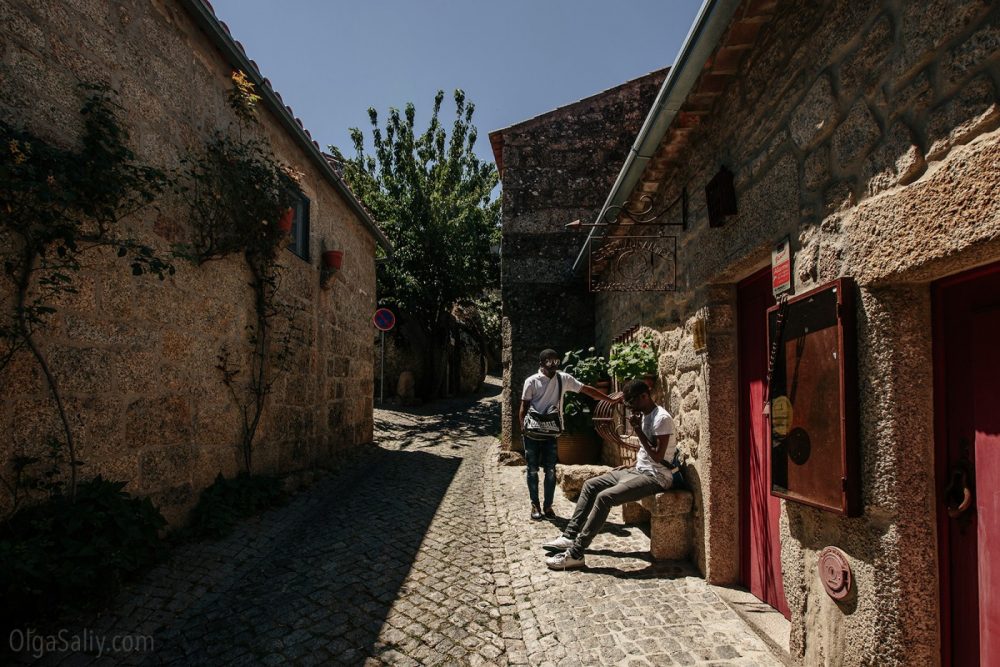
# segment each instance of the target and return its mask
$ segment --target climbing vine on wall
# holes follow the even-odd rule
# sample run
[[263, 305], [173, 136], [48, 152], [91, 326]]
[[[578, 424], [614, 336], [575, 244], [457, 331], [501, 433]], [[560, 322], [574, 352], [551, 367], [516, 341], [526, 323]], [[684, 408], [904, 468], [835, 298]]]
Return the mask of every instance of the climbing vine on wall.
[[[86, 252], [104, 247], [112, 249], [130, 268], [134, 275], [153, 274], [162, 279], [175, 268], [152, 248], [128, 237], [120, 224], [123, 219], [151, 206], [173, 183], [164, 171], [139, 163], [130, 148], [128, 131], [119, 123], [117, 95], [107, 84], [97, 83], [80, 84], [85, 100], [80, 110], [84, 130], [73, 148], [55, 145], [22, 128], [0, 121], [0, 296], [0, 373], [19, 352], [27, 351], [40, 368], [62, 424], [62, 440], [69, 458], [69, 497], [75, 498], [79, 460], [65, 407], [51, 365], [38, 341], [38, 334], [47, 327], [60, 302], [77, 291], [74, 280]], [[25, 470], [40, 457], [18, 456], [13, 482], [3, 475], [0, 480], [16, 500], [18, 483], [31, 486], [39, 481]], [[57, 480], [50, 482], [56, 490], [60, 484]]]
[[255, 108], [260, 97], [255, 94], [253, 85], [242, 72], [233, 72], [229, 102], [239, 121], [226, 132], [217, 133], [201, 150], [184, 160], [185, 182], [182, 189], [190, 209], [192, 233], [191, 243], [176, 250], [196, 263], [242, 254], [251, 273], [256, 319], [247, 329], [247, 341], [250, 347], [249, 368], [243, 368], [240, 351], [225, 347], [219, 351], [217, 368], [239, 408], [242, 419], [241, 450], [246, 471], [251, 472], [254, 440], [267, 399], [279, 371], [284, 369], [295, 332], [295, 309], [277, 298], [282, 270], [277, 253], [287, 238], [278, 223], [295, 205], [301, 194], [298, 182], [302, 174], [279, 162], [261, 135]]

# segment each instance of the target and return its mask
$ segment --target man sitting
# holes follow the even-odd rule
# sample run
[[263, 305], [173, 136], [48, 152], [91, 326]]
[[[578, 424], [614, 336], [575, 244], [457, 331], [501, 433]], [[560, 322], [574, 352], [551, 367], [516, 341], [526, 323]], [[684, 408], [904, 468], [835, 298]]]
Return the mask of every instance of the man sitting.
[[643, 380], [630, 380], [624, 388], [624, 402], [632, 412], [629, 420], [640, 442], [635, 468], [620, 467], [589, 480], [583, 485], [574, 513], [562, 535], [544, 544], [546, 548], [564, 550], [546, 559], [547, 566], [552, 569], [565, 569], [585, 567], [584, 553], [604, 524], [612, 507], [670, 489], [673, 482], [673, 470], [667, 464], [672, 464], [676, 451], [676, 441], [672, 416], [663, 408], [655, 404], [651, 397], [648, 385]]

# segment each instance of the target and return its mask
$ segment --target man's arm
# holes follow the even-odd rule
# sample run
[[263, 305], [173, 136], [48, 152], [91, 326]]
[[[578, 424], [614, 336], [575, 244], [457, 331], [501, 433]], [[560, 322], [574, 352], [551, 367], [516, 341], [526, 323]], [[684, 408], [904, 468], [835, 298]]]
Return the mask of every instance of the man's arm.
[[605, 393], [595, 388], [588, 385], [583, 385], [579, 392], [587, 396], [596, 400], [609, 401], [607, 402], [616, 403], [621, 401], [623, 397], [622, 392], [617, 392], [612, 396]]
[[527, 399], [522, 399], [519, 411], [519, 424], [523, 425], [526, 413], [531, 402]]
[[671, 434], [655, 435], [655, 441], [651, 441], [642, 430], [641, 425], [642, 416], [637, 416], [629, 419], [639, 440], [641, 445], [653, 459], [655, 461], [660, 461], [664, 458], [669, 445]]

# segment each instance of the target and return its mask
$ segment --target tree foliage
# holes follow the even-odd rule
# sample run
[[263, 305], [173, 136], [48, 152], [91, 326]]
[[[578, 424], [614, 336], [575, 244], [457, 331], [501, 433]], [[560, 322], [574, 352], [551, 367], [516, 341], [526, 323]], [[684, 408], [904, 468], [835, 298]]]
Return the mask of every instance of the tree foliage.
[[[464, 91], [454, 91], [455, 113], [450, 135], [439, 116], [445, 92], [437, 92], [428, 129], [418, 134], [415, 128], [415, 106], [409, 102], [402, 113], [391, 107], [383, 129], [375, 109], [369, 108], [373, 153], [366, 153], [362, 130], [351, 128], [356, 156], [346, 160], [335, 146], [330, 149], [341, 162], [345, 178], [378, 221], [394, 249], [393, 257], [379, 264], [377, 276], [380, 301], [414, 319], [431, 341], [441, 341], [447, 328], [451, 304], [463, 299], [474, 299], [499, 282], [499, 263], [491, 247], [499, 243], [499, 201], [491, 198], [498, 179], [494, 164], [480, 162], [473, 150], [478, 134], [472, 123], [474, 104], [466, 101]], [[433, 343], [428, 363], [426, 394], [434, 395], [440, 383], [440, 372], [436, 368]]]

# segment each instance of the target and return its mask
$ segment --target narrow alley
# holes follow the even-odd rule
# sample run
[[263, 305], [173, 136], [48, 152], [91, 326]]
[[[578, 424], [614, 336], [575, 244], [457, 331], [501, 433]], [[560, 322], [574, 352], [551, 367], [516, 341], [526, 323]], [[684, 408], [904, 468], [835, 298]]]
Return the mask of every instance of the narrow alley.
[[[37, 664], [357, 664], [566, 665], [589, 664], [660, 665], [779, 665], [759, 638], [685, 564], [652, 562], [648, 556], [648, 537], [640, 528], [622, 525], [618, 509], [591, 549], [586, 571], [552, 572], [544, 567], [541, 543], [555, 535], [566, 519], [536, 523], [528, 520], [522, 468], [496, 465], [499, 382], [491, 378], [478, 397], [446, 400], [420, 409], [376, 410], [377, 447], [360, 462], [314, 484], [285, 506], [246, 522], [228, 539], [183, 546], [137, 585], [127, 588], [104, 614], [76, 621], [66, 636], [111, 638], [152, 637], [152, 650], [95, 653], [45, 654]], [[573, 506], [557, 491], [557, 514], [567, 518]]]

